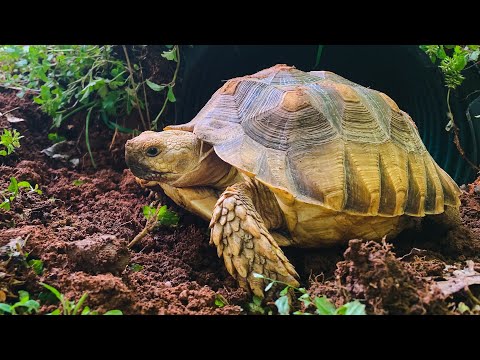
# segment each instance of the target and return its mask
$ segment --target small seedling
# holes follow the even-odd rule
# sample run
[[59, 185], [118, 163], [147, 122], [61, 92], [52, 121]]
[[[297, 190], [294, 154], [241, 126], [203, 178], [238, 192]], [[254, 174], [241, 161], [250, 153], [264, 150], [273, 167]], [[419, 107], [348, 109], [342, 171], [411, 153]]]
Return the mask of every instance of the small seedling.
[[139, 264], [134, 263], [130, 265], [131, 270], [134, 272], [138, 272], [142, 270], [143, 268], [143, 266]]
[[153, 219], [156, 217], [158, 224], [156, 225], [175, 226], [178, 224], [179, 219], [178, 215], [174, 212], [170, 210], [168, 210], [166, 205], [164, 205], [159, 208], [152, 207], [147, 205], [142, 208], [142, 212], [147, 220]]
[[27, 260], [27, 265], [31, 267], [37, 276], [38, 275], [42, 275], [44, 266], [43, 261], [38, 259], [34, 259], [30, 260]]
[[54, 143], [58, 143], [66, 140], [67, 139], [63, 136], [61, 136], [56, 133], [49, 133], [48, 135], [48, 139]]
[[75, 186], [80, 186], [84, 184], [85, 182], [85, 181], [77, 179], [78, 180], [75, 180], [71, 183]]
[[9, 155], [15, 151], [15, 149], [20, 147], [20, 139], [23, 138], [18, 131], [14, 129], [13, 131], [12, 131], [8, 129], [4, 129], [2, 134], [0, 134], [0, 156], [5, 156]]
[[179, 220], [179, 216], [175, 212], [168, 210], [166, 205], [155, 207], [151, 205], [150, 206], [146, 205], [142, 209], [143, 214], [147, 220], [147, 222], [143, 230], [138, 234], [135, 237], [128, 245], [129, 249], [149, 233], [159, 226], [168, 226], [172, 227], [177, 226]]
[[[290, 289], [301, 294], [298, 300], [302, 301], [306, 307], [311, 305], [315, 307], [315, 313], [318, 315], [366, 315], [365, 309], [365, 305], [356, 300], [345, 304], [338, 308], [334, 306], [329, 299], [324, 296], [312, 298], [308, 293], [305, 288], [297, 288], [278, 280], [271, 279], [255, 272], [253, 277], [261, 279], [268, 280], [269, 282], [265, 288], [265, 291], [269, 291], [273, 286], [275, 284], [280, 284], [285, 285], [284, 289], [280, 292], [280, 297], [275, 302], [279, 315], [289, 315], [291, 311], [288, 294]], [[308, 313], [297, 311], [293, 315], [307, 315]]]
[[18, 182], [15, 177], [11, 177], [9, 187], [5, 190], [0, 192], [0, 194], [3, 198], [3, 202], [0, 205], [0, 209], [3, 209], [7, 211], [11, 210], [11, 204], [15, 198], [16, 198], [20, 191], [20, 189], [25, 188], [29, 189], [29, 192], [34, 192], [40, 195], [42, 195], [43, 192], [39, 189], [38, 184], [35, 184], [35, 187], [32, 187], [30, 183], [26, 181], [22, 181]]
[[228, 305], [228, 301], [222, 295], [217, 293], [215, 297], [215, 305], [220, 308], [225, 307], [223, 306]]
[[12, 305], [4, 303], [0, 303], [0, 314], [4, 314], [7, 313], [13, 315], [20, 315], [36, 313], [41, 305], [37, 301], [31, 300], [28, 292], [21, 290], [18, 293], [19, 297], [19, 301]]
[[[87, 306], [82, 308], [83, 304], [88, 297], [88, 293], [86, 292], [82, 295], [78, 302], [68, 300], [62, 293], [52, 286], [44, 283], [39, 283], [43, 286], [53, 294], [60, 301], [61, 307], [54, 310], [48, 315], [98, 315], [98, 311], [93, 311]], [[110, 310], [103, 314], [106, 315], [124, 315], [120, 310]]]

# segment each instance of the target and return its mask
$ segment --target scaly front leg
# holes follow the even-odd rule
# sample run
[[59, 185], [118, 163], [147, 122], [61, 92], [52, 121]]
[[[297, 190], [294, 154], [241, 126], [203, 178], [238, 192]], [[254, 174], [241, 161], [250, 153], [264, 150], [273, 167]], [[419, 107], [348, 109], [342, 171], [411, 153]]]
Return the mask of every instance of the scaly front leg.
[[210, 223], [211, 231], [210, 243], [217, 247], [218, 256], [223, 256], [226, 267], [229, 273], [237, 279], [242, 287], [253, 292], [257, 296], [263, 297], [266, 284], [263, 279], [254, 277], [253, 273], [258, 273], [266, 277], [282, 281], [292, 286], [299, 287], [298, 276], [295, 270], [269, 232], [263, 220], [254, 206], [252, 199], [252, 193], [247, 183], [238, 183], [227, 188], [216, 203], [212, 218]]

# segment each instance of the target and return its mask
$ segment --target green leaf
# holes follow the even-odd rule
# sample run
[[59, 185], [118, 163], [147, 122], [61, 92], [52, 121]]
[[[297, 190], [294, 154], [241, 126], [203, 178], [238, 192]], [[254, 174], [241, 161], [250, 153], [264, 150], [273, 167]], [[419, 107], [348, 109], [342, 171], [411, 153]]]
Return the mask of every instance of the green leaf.
[[0, 150], [0, 156], [7, 156], [7, 152], [4, 150]]
[[469, 60], [475, 62], [478, 60], [480, 54], [480, 50], [476, 50], [472, 52], [469, 57]]
[[40, 282], [40, 286], [41, 285], [50, 291], [56, 296], [58, 300], [63, 301], [63, 296], [57, 289], [52, 286], [49, 285], [42, 282]]
[[103, 314], [106, 315], [123, 315], [123, 312], [120, 310], [110, 310], [105, 313]]
[[341, 308], [345, 309], [345, 311], [341, 310], [344, 315], [366, 315], [365, 306], [365, 305], [361, 303], [357, 300], [355, 300], [344, 305], [337, 310], [339, 313]]
[[22, 181], [17, 183], [18, 188], [30, 188], [31, 186], [29, 182], [25, 181]]
[[266, 278], [261, 274], [259, 274], [254, 272], [253, 275], [254, 278], [262, 279]]
[[18, 192], [18, 183], [16, 179], [17, 178], [11, 177], [10, 179], [10, 183], [7, 189], [10, 192], [16, 195]]
[[87, 306], [85, 306], [82, 311], [81, 314], [82, 315], [86, 315], [90, 314], [90, 308]]
[[143, 266], [139, 264], [133, 263], [135, 264], [131, 264], [131, 266], [130, 266], [133, 272], [138, 272], [142, 270], [143, 268]]
[[220, 294], [216, 294], [215, 301], [215, 305], [218, 307], [223, 307], [227, 304], [228, 304], [225, 298]]
[[147, 79], [146, 82], [147, 85], [154, 91], [158, 92], [163, 90], [167, 86], [159, 85]]
[[153, 215], [153, 214], [155, 210], [150, 207], [151, 206], [145, 205], [147, 206], [143, 206], [142, 209], [143, 214], [147, 220], [148, 219]]
[[443, 46], [439, 46], [436, 54], [437, 57], [442, 60], [447, 57], [447, 54], [446, 54], [444, 49]]
[[12, 306], [8, 304], [2, 303], [0, 303], [0, 311], [6, 312], [7, 313], [11, 313], [12, 311]]
[[334, 305], [324, 296], [320, 297], [315, 297], [314, 300], [314, 304], [317, 309], [316, 312], [320, 315], [334, 315], [336, 311], [336, 309]]
[[469, 312], [470, 310], [470, 308], [465, 304], [466, 303], [460, 302], [457, 307], [457, 310], [462, 314], [466, 312]]
[[29, 300], [22, 304], [22, 306], [27, 308], [29, 312], [33, 310], [36, 312], [37, 312], [40, 306], [40, 305], [37, 301], [33, 300]]
[[49, 133], [48, 135], [48, 139], [53, 142], [55, 143], [59, 143], [59, 142], [67, 140], [66, 139], [66, 138], [62, 136], [60, 136], [56, 133]]
[[287, 294], [290, 287], [291, 286], [289, 286], [285, 287], [280, 293], [280, 296], [285, 296]]
[[35, 260], [37, 259], [28, 261], [28, 265], [31, 266], [34, 271], [37, 275], [42, 275], [43, 271], [43, 261], [41, 260]]
[[59, 315], [61, 314], [61, 310], [59, 309], [55, 309], [55, 310], [48, 314], [49, 315]]
[[253, 296], [253, 298], [252, 299], [254, 304], [258, 306], [260, 306], [262, 302], [262, 298], [261, 298], [257, 296]]
[[[73, 310], [72, 315], [76, 315], [82, 306], [88, 296], [88, 292], [84, 292], [81, 297], [77, 304], [75, 306]], [[75, 303], [71, 302], [72, 305]]]
[[75, 180], [71, 183], [75, 186], [80, 186], [84, 184], [85, 182], [85, 181], [77, 179]]
[[304, 293], [306, 294], [301, 295], [298, 299], [303, 302], [306, 307], [310, 305], [311, 303], [312, 305], [312, 302], [309, 294], [308, 293]]
[[321, 58], [324, 46], [322, 45], [318, 45], [316, 56], [316, 60], [315, 62], [314, 69], [316, 69], [320, 63]]
[[289, 301], [288, 300], [288, 296], [284, 295], [285, 296], [282, 296], [275, 301], [275, 304], [277, 308], [280, 315], [289, 315], [290, 311]]
[[264, 292], [265, 290], [265, 292], [271, 289], [274, 283], [275, 282], [270, 282], [265, 288]]
[[179, 220], [179, 216], [174, 212], [170, 210], [168, 210], [166, 204], [159, 209], [158, 215], [157, 213], [157, 218], [160, 224], [166, 226], [174, 226], [178, 224]]
[[19, 292], [18, 290], [19, 300], [22, 304], [23, 303], [29, 300], [29, 293], [26, 291], [20, 290]]
[[176, 49], [172, 49], [168, 51], [165, 51], [160, 55], [170, 61], [177, 61], [176, 54]]
[[168, 89], [167, 97], [170, 102], [175, 102], [176, 100], [175, 96], [173, 92], [172, 86], [169, 86]]

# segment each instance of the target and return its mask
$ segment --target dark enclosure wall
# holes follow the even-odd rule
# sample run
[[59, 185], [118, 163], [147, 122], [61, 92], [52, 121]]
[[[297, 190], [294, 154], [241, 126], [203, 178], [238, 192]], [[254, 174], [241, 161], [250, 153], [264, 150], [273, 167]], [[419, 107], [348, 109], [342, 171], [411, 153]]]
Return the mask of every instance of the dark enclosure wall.
[[[440, 71], [416, 45], [324, 45], [319, 65], [314, 69], [318, 45], [197, 45], [183, 47], [182, 56], [181, 79], [178, 85], [175, 123], [183, 123], [189, 121], [205, 104], [214, 92], [228, 79], [253, 73], [279, 63], [286, 63], [304, 71], [317, 70], [329, 70], [360, 84], [386, 93], [396, 101], [400, 108], [409, 113], [416, 122], [423, 140], [436, 161], [460, 184], [473, 181], [476, 173], [461, 157], [452, 141], [453, 135], [444, 130], [448, 121], [447, 116], [446, 91]], [[471, 160], [475, 163], [479, 163], [478, 145], [480, 141], [480, 121], [473, 116], [480, 113], [480, 97], [470, 96], [472, 91], [480, 88], [480, 75], [474, 68], [467, 75], [468, 82], [451, 97], [452, 110], [456, 121], [459, 126], [462, 145]], [[469, 117], [465, 114], [468, 110], [473, 114]]]

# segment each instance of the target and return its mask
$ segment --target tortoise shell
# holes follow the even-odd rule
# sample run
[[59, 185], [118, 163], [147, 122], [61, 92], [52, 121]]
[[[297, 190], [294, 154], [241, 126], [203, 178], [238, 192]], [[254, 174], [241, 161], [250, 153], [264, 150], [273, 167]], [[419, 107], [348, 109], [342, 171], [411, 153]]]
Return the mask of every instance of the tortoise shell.
[[216, 153], [221, 159], [268, 186], [281, 199], [293, 198], [298, 201], [319, 205], [332, 210], [360, 215], [389, 217], [402, 215], [419, 216], [442, 213], [445, 205], [459, 206], [459, 188], [449, 175], [438, 166], [426, 149], [410, 116], [399, 108], [393, 100], [383, 93], [357, 84], [328, 71], [304, 72], [286, 65], [277, 65], [252, 75], [231, 79], [218, 90], [194, 119], [182, 128], [191, 130], [202, 140], [213, 145]]

